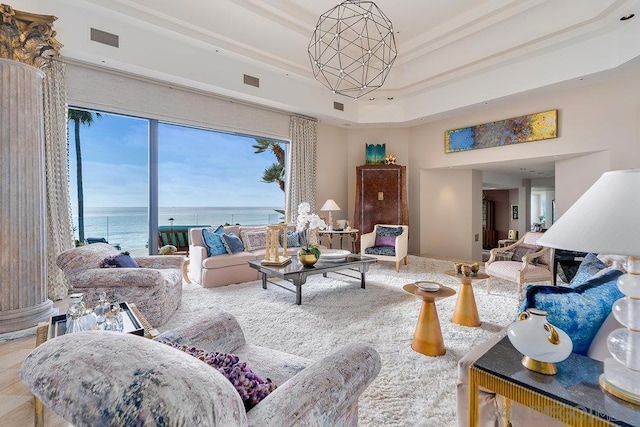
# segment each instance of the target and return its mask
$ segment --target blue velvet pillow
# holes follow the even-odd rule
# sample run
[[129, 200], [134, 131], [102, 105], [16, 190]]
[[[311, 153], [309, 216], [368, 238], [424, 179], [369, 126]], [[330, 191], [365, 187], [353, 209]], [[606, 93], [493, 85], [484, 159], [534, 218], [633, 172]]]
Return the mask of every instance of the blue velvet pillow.
[[570, 284], [572, 287], [577, 286], [585, 282], [595, 274], [608, 266], [602, 261], [593, 253], [588, 253], [583, 260], [579, 266], [575, 276], [571, 279]]
[[244, 251], [244, 246], [242, 240], [236, 234], [232, 233], [224, 233], [221, 235], [221, 239], [227, 253], [232, 254]]
[[542, 285], [528, 286], [525, 299], [521, 308], [522, 312], [528, 308], [536, 308], [548, 312], [548, 322], [564, 331], [571, 337], [573, 343], [573, 352], [579, 354], [586, 355], [592, 340], [611, 311], [613, 303], [624, 296], [617, 286], [617, 280], [624, 272], [614, 269], [604, 274], [591, 278], [584, 283], [575, 287]]
[[130, 256], [129, 252], [123, 252], [119, 254], [105, 259], [101, 262], [101, 267], [106, 268], [139, 268], [139, 266], [135, 260]]
[[208, 251], [208, 256], [214, 256], [228, 253], [222, 241], [221, 237], [223, 234], [224, 227], [220, 226], [215, 230], [208, 228], [204, 228], [202, 231], [203, 241]]

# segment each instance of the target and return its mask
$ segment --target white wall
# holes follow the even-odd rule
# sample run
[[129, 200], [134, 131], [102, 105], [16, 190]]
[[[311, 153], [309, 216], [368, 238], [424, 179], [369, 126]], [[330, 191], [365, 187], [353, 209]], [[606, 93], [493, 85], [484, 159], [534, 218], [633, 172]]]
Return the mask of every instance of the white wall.
[[[570, 89], [552, 91], [515, 101], [507, 105], [470, 113], [411, 128], [409, 134], [409, 202], [410, 223], [421, 228], [419, 242], [410, 241], [410, 252], [436, 255], [465, 257], [474, 245], [473, 236], [465, 232], [463, 237], [452, 231], [448, 245], [454, 245], [455, 249], [442, 245], [444, 239], [441, 233], [444, 224], [451, 230], [465, 229], [473, 218], [470, 214], [461, 219], [453, 212], [449, 221], [438, 224], [424, 223], [429, 216], [422, 211], [426, 208], [423, 200], [438, 200], [441, 187], [447, 186], [449, 177], [440, 172], [423, 175], [421, 171], [437, 172], [444, 168], [461, 167], [471, 170], [486, 163], [524, 158], [570, 155], [583, 156], [556, 162], [556, 195], [558, 218], [604, 171], [640, 167], [640, 96], [640, 76], [629, 76], [623, 78]], [[552, 109], [559, 109], [559, 138], [508, 146], [444, 154], [444, 134], [446, 130]], [[468, 193], [457, 187], [457, 197], [467, 197]], [[521, 234], [525, 226], [522, 215], [518, 223]], [[462, 205], [463, 201], [449, 201], [451, 207]], [[475, 184], [469, 175], [466, 185], [470, 188]]]

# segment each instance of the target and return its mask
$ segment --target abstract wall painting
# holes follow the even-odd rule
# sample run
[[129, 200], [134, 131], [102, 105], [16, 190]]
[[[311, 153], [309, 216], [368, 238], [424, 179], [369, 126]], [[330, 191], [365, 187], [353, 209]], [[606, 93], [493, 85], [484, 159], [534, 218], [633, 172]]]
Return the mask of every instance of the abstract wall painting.
[[385, 164], [386, 144], [367, 144], [365, 152], [366, 152], [366, 164]]
[[448, 153], [515, 144], [534, 141], [558, 138], [557, 127], [558, 109], [546, 111], [484, 124], [445, 131], [445, 153]]

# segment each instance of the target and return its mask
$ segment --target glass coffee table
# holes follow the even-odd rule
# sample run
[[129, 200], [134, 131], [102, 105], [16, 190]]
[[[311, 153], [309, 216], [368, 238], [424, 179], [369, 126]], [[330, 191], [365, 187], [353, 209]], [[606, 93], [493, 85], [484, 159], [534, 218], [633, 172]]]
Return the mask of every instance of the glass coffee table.
[[[338, 274], [353, 278], [360, 279], [362, 289], [365, 289], [365, 274], [368, 270], [370, 265], [378, 260], [374, 258], [355, 254], [350, 254], [342, 261], [318, 261], [313, 267], [306, 267], [301, 264], [294, 255], [292, 258], [292, 262], [284, 266], [271, 266], [261, 264], [261, 260], [249, 261], [249, 265], [261, 273], [263, 289], [267, 289], [267, 283], [271, 283], [284, 289], [296, 293], [296, 304], [300, 305], [302, 301], [302, 285], [306, 283], [307, 277], [314, 275], [321, 274], [325, 277], [328, 272], [334, 272]], [[284, 286], [280, 283], [268, 280], [268, 276], [279, 278], [292, 283], [295, 289]], [[361, 273], [359, 277], [354, 276], [342, 272], [345, 270], [349, 270]]]

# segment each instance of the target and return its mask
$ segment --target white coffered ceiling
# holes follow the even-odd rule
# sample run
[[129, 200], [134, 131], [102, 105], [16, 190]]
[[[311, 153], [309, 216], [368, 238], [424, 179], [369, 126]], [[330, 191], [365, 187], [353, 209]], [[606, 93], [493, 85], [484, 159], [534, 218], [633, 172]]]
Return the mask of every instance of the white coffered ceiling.
[[[363, 99], [356, 100], [333, 94], [313, 78], [307, 48], [319, 15], [340, 3], [334, 0], [191, 0], [180, 2], [165, 0], [23, 0], [35, 4], [36, 12], [59, 16], [55, 26], [66, 57], [126, 71], [319, 118], [336, 125], [363, 126], [402, 125], [432, 120], [462, 109], [467, 109], [554, 84], [573, 84], [594, 74], [612, 70], [640, 55], [640, 18], [621, 21], [621, 17], [629, 13], [640, 13], [640, 0], [378, 0], [374, 3], [393, 21], [398, 57], [384, 86]], [[90, 27], [118, 35], [120, 46], [116, 48], [90, 41]], [[243, 74], [260, 78], [260, 88], [243, 84]], [[344, 111], [334, 110], [334, 100], [344, 104]]]

